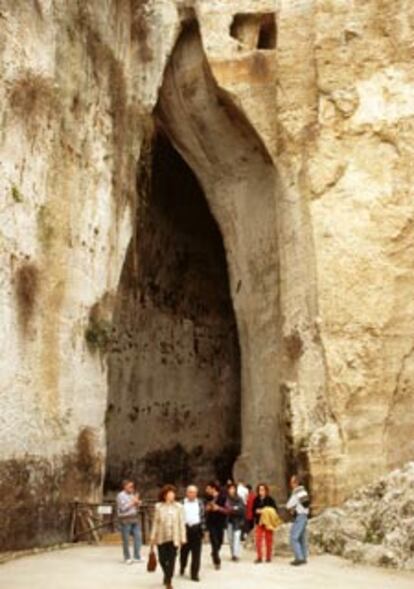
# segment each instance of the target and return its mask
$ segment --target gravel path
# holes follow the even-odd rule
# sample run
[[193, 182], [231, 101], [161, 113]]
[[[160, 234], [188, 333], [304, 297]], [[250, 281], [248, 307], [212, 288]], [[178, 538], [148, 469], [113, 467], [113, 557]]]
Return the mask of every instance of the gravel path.
[[[196, 585], [187, 579], [176, 578], [173, 586], [177, 589], [195, 587], [210, 589], [403, 589], [414, 589], [414, 573], [403, 573], [352, 565], [348, 562], [329, 556], [314, 557], [306, 567], [296, 568], [289, 566], [289, 559], [278, 558], [272, 564], [254, 565], [252, 552], [246, 553], [240, 563], [228, 562], [226, 546], [223, 551], [223, 566], [221, 571], [215, 571], [210, 565], [207, 546], [204, 552], [204, 566], [202, 572], [202, 582]], [[104, 546], [102, 547], [78, 547], [26, 557], [0, 565], [0, 588], [8, 589], [162, 589], [160, 571], [153, 574], [147, 574], [145, 564], [124, 565], [120, 560], [120, 546]]]

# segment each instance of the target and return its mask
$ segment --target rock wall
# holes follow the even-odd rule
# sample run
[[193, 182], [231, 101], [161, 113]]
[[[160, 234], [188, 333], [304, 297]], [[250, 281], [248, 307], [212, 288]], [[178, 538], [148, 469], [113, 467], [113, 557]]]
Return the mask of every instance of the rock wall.
[[[50, 542], [65, 536], [69, 499], [98, 499], [102, 488], [106, 444], [105, 419], [108, 391], [107, 351], [111, 349], [113, 312], [119, 303], [120, 277], [134, 232], [140, 180], [136, 180], [141, 148], [151, 131], [154, 107], [164, 130], [199, 180], [223, 238], [241, 354], [241, 453], [235, 472], [253, 480], [264, 475], [284, 494], [285, 472], [298, 462], [311, 478], [315, 504], [336, 505], [355, 488], [413, 458], [413, 329], [412, 148], [414, 112], [412, 53], [414, 7], [401, 0], [368, 0], [360, 6], [341, 0], [186, 0], [113, 0], [64, 3], [59, 0], [0, 1], [0, 215], [0, 319], [3, 333], [0, 358], [0, 491], [3, 511], [18, 524], [2, 526], [1, 547]], [[181, 24], [199, 22], [199, 33], [191, 33], [182, 44]]]
[[132, 213], [135, 196], [136, 166], [146, 125], [146, 114], [156, 100], [157, 88], [174, 36], [175, 8], [167, 3], [158, 3], [153, 12], [157, 41], [145, 27], [144, 6], [141, 2], [70, 2], [50, 1], [16, 2], [11, 0], [0, 2], [0, 152], [1, 229], [0, 234], [0, 313], [2, 329], [0, 364], [1, 385], [0, 402], [0, 485], [2, 519], [0, 548], [16, 548], [68, 538], [69, 500], [97, 500], [101, 494], [105, 457], [105, 413], [107, 405], [107, 374], [101, 354], [106, 322], [111, 321], [113, 298], [132, 232]]
[[[315, 98], [302, 131], [303, 152], [307, 157], [301, 165], [301, 181], [310, 204], [316, 256], [321, 335], [325, 351], [328, 392], [331, 409], [341, 433], [341, 451], [340, 456], [323, 451], [324, 434], [314, 436], [313, 441], [322, 451], [311, 452], [314, 458], [314, 480], [334, 477], [337, 481], [335, 491], [322, 492], [323, 501], [332, 502], [347, 496], [352, 489], [413, 458], [414, 448], [411, 432], [414, 416], [413, 393], [411, 377], [412, 360], [413, 291], [411, 249], [413, 245], [411, 234], [413, 170], [409, 163], [412, 157], [413, 101], [413, 71], [410, 58], [414, 17], [413, 7], [407, 3], [370, 1], [359, 7], [352, 7], [346, 2], [315, 2], [311, 17], [313, 22], [312, 47]], [[295, 129], [296, 121], [285, 113], [285, 136]]]

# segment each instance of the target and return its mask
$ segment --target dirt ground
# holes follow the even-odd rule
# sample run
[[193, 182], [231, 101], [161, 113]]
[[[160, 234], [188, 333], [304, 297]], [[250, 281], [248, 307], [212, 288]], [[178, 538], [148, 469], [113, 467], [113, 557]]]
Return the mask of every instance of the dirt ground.
[[[403, 573], [352, 565], [348, 562], [329, 556], [314, 557], [308, 565], [299, 568], [291, 567], [287, 558], [278, 558], [271, 564], [253, 565], [253, 553], [245, 552], [241, 563], [233, 563], [228, 560], [227, 546], [223, 550], [223, 566], [221, 571], [212, 570], [207, 546], [204, 551], [204, 558], [201, 581], [197, 586], [209, 589], [398, 589], [414, 589], [414, 573]], [[122, 562], [119, 546], [105, 546], [101, 547], [78, 547], [26, 557], [0, 565], [0, 587], [6, 589], [154, 589], [162, 587], [160, 571], [148, 574], [144, 563], [127, 566]], [[188, 578], [176, 578], [174, 584], [177, 589], [194, 586]]]

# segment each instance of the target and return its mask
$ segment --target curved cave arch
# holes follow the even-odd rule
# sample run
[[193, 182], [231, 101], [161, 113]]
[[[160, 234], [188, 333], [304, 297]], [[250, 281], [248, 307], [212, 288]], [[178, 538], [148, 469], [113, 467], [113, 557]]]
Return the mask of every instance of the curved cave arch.
[[[165, 392], [164, 402], [156, 397], [157, 411], [165, 411], [168, 428], [176, 422], [176, 444], [170, 454], [163, 454], [163, 442], [155, 435], [149, 445], [142, 441], [147, 457], [138, 459], [134, 438], [134, 423], [140, 423], [155, 410], [148, 404], [151, 386], [140, 371], [140, 362], [130, 361], [135, 354], [133, 329], [125, 319], [139, 307], [140, 314], [148, 303], [148, 292], [152, 302], [160, 296], [158, 280], [147, 281], [157, 264], [153, 249], [168, 251], [172, 248], [168, 238], [154, 243], [159, 217], [150, 218], [154, 211], [145, 201], [138, 208], [137, 240], [130, 245], [121, 280], [115, 319], [124, 341], [122, 348], [130, 346], [129, 359], [119, 362], [112, 353], [110, 361], [109, 385], [107, 485], [112, 486], [121, 476], [133, 474], [154, 484], [162, 470], [164, 478], [184, 484], [190, 478], [202, 479], [213, 474], [229, 476], [236, 454], [235, 475], [251, 483], [263, 478], [278, 486], [278, 494], [283, 495], [285, 487], [285, 455], [284, 406], [279, 382], [281, 359], [280, 276], [277, 228], [277, 202], [281, 188], [275, 165], [260, 138], [243, 114], [215, 83], [204, 53], [198, 28], [190, 25], [182, 32], [167, 66], [154, 115], [156, 130], [153, 156], [151, 160], [152, 180], [150, 192], [157, 193], [156, 183], [160, 173], [159, 158], [168, 155], [179, 165], [168, 164], [172, 177], [164, 170], [164, 184], [171, 185], [185, 168], [187, 177], [178, 192], [189, 182], [192, 187], [188, 192], [206, 199], [201, 217], [211, 217], [214, 228], [216, 246], [208, 245], [209, 256], [221, 242], [213, 258], [226, 276], [216, 283], [221, 285], [225, 310], [221, 317], [231, 333], [232, 343], [223, 354], [232, 357], [232, 374], [219, 395], [212, 399], [218, 410], [218, 422], [214, 418], [214, 411], [205, 415], [210, 430], [218, 425], [223, 433], [221, 451], [208, 452], [207, 436], [189, 458], [185, 422], [177, 420], [174, 392]], [[132, 390], [143, 378], [146, 382], [140, 394], [147, 402], [132, 403], [130, 398], [138, 398]], [[168, 289], [173, 300], [181, 287], [173, 280]], [[238, 422], [226, 419], [226, 412], [237, 411]], [[163, 204], [167, 226], [173, 219]], [[129, 456], [121, 467], [121, 447]], [[207, 298], [206, 305], [209, 310], [218, 302]], [[203, 414], [193, 422], [202, 428]], [[149, 238], [143, 246], [141, 237], [147, 232]], [[155, 274], [163, 275], [162, 264]], [[143, 322], [152, 320], [144, 313]], [[164, 300], [158, 306], [173, 304]], [[197, 323], [199, 317], [186, 318]], [[141, 346], [139, 354], [146, 355]]]
[[282, 495], [285, 488], [285, 456], [284, 405], [279, 385], [281, 360], [280, 271], [277, 229], [277, 202], [281, 192], [281, 185], [275, 165], [260, 138], [243, 114], [216, 84], [205, 56], [198, 28], [192, 25], [184, 31], [178, 41], [166, 70], [157, 108], [156, 115], [171, 141], [199, 178], [208, 202], [223, 236], [230, 276], [231, 294], [239, 331], [242, 373], [242, 451], [236, 465], [236, 476], [253, 481], [263, 478], [276, 483]]

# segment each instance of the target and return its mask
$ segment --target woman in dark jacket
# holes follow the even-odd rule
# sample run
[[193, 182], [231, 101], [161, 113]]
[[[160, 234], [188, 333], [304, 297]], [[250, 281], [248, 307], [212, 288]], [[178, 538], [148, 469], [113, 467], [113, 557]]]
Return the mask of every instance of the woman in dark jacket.
[[222, 493], [220, 487], [215, 481], [207, 485], [206, 490], [206, 503], [205, 507], [206, 521], [206, 526], [209, 533], [209, 536], [212, 549], [212, 558], [214, 566], [218, 571], [221, 567], [221, 563], [220, 552], [223, 542], [227, 516], [227, 511], [225, 507], [226, 501], [226, 494]]
[[228, 539], [230, 547], [232, 560], [235, 562], [239, 561], [241, 552], [241, 537], [245, 519], [245, 506], [242, 499], [237, 494], [237, 489], [236, 484], [232, 483], [227, 486], [227, 498], [225, 507], [228, 515], [227, 526]]
[[272, 557], [273, 537], [273, 531], [268, 529], [263, 525], [260, 524], [261, 515], [264, 508], [269, 507], [275, 509], [277, 512], [277, 506], [275, 500], [270, 495], [269, 488], [267, 484], [262, 483], [257, 486], [256, 497], [253, 504], [253, 511], [256, 528], [256, 544], [257, 556], [256, 563], [263, 563], [263, 542], [265, 542], [266, 550], [266, 561], [270, 562]]

